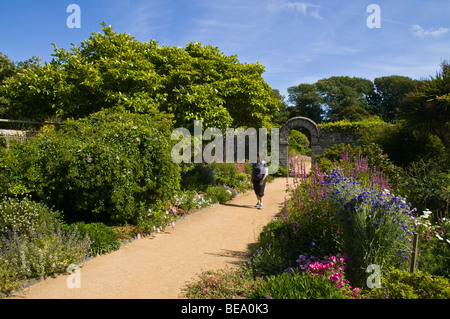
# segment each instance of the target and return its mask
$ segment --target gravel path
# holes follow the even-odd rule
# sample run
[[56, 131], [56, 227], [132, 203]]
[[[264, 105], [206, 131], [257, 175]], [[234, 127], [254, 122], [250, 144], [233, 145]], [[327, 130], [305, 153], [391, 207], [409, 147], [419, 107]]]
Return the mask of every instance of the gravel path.
[[183, 298], [182, 290], [186, 282], [196, 278], [203, 271], [235, 266], [247, 256], [249, 245], [256, 242], [261, 229], [278, 214], [286, 196], [286, 178], [278, 178], [265, 186], [264, 210], [257, 210], [254, 206], [257, 200], [252, 190], [223, 205], [219, 204], [196, 213], [177, 222], [174, 228], [167, 227], [165, 232], [135, 240], [123, 246], [117, 251], [97, 257], [83, 264], [77, 273], [80, 287], [69, 288], [76, 281], [71, 281], [76, 275], [59, 275], [54, 278], [50, 277], [16, 293], [11, 299], [132, 299], [172, 299]]

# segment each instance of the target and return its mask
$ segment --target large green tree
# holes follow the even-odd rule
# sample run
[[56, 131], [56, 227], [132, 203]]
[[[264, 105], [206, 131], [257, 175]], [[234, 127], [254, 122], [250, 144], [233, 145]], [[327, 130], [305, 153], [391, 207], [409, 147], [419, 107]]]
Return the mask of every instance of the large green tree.
[[177, 126], [192, 127], [195, 118], [203, 120], [204, 127], [217, 127], [222, 129], [230, 126], [269, 127], [273, 117], [277, 112], [280, 101], [271, 95], [272, 90], [262, 77], [265, 68], [258, 63], [240, 63], [236, 56], [226, 56], [216, 47], [193, 43], [188, 44], [185, 48], [158, 45], [157, 41], [141, 42], [128, 34], [115, 32], [111, 26], [107, 26], [103, 23], [102, 32], [93, 33], [90, 38], [68, 50], [55, 48], [52, 61], [44, 64], [36, 62], [27, 69], [4, 81], [0, 91], [9, 100], [11, 113], [17, 118], [24, 118], [42, 120], [56, 115], [62, 118], [81, 118], [100, 110], [122, 107], [130, 112], [139, 113], [151, 113], [156, 110], [172, 113]]
[[418, 81], [404, 76], [393, 75], [391, 76], [380, 77], [375, 79], [374, 83], [376, 90], [373, 94], [369, 96], [369, 110], [371, 114], [378, 115], [384, 122], [394, 122], [399, 119], [400, 114], [399, 103], [405, 98], [407, 94], [416, 90]]
[[323, 116], [323, 110], [321, 104], [321, 98], [319, 92], [314, 84], [302, 84], [288, 88], [289, 100], [291, 107], [289, 108], [290, 112], [290, 117], [301, 116], [306, 117], [311, 119], [317, 123], [321, 123]]
[[344, 108], [352, 106], [360, 107], [367, 110], [368, 108], [368, 97], [374, 94], [374, 85], [372, 81], [363, 78], [344, 76], [335, 76], [322, 79], [313, 84], [302, 84], [288, 88], [291, 116], [303, 116], [308, 117], [319, 123], [323, 121], [335, 121], [339, 119], [339, 114]]
[[373, 94], [374, 89], [374, 85], [372, 81], [358, 77], [340, 76], [334, 76], [329, 78], [318, 80], [315, 85], [320, 95], [322, 103], [322, 107], [326, 112], [326, 118], [331, 121], [338, 119], [339, 114], [345, 107], [356, 106], [368, 109], [367, 98], [370, 94]]

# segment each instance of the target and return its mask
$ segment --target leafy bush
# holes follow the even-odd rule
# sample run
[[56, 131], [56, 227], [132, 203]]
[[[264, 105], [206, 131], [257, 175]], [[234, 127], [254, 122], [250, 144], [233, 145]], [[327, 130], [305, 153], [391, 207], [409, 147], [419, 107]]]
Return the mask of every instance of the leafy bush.
[[424, 158], [435, 161], [437, 163], [443, 166], [448, 165], [450, 159], [448, 153], [446, 154], [445, 148], [441, 142], [436, 136], [425, 134], [420, 134], [406, 126], [404, 122], [401, 122], [395, 125], [388, 126], [371, 141], [379, 145], [395, 165], [404, 168], [408, 166], [412, 163]]
[[170, 121], [164, 114], [140, 115], [121, 112], [102, 111], [91, 115], [85, 119], [67, 121], [61, 128], [52, 132], [44, 133], [39, 137], [17, 147], [11, 149], [9, 168], [11, 180], [27, 188], [33, 197], [64, 212], [65, 221], [101, 221], [107, 223], [123, 223], [135, 221], [139, 207], [149, 205], [154, 197], [169, 199], [179, 187], [179, 167], [171, 159]]
[[99, 222], [95, 223], [91, 223], [77, 222], [78, 223], [63, 226], [63, 229], [70, 232], [77, 231], [81, 237], [88, 237], [90, 241], [90, 255], [95, 256], [99, 254], [104, 254], [119, 249], [121, 244], [118, 234], [114, 230], [114, 229], [104, 224]]
[[355, 122], [362, 121], [371, 117], [370, 113], [365, 109], [359, 106], [349, 106], [342, 109], [339, 114], [339, 120], [347, 120], [351, 122]]
[[373, 288], [368, 294], [370, 298], [377, 299], [450, 299], [450, 284], [448, 280], [442, 277], [434, 277], [426, 272], [418, 271], [411, 273], [397, 269], [390, 269], [387, 273], [382, 275], [381, 280], [381, 288]]
[[217, 185], [225, 185], [229, 187], [244, 190], [248, 189], [250, 186], [250, 179], [245, 172], [245, 166], [240, 168], [238, 164], [234, 163], [215, 163], [211, 164], [215, 171], [217, 176]]
[[35, 230], [41, 227], [45, 224], [48, 226], [55, 225], [60, 222], [61, 216], [59, 212], [55, 212], [51, 210], [44, 204], [32, 201], [30, 197], [25, 197], [22, 199], [15, 197], [13, 198], [4, 198], [0, 203], [0, 235], [5, 234], [9, 231], [14, 230], [20, 233], [23, 233], [30, 230]]
[[10, 264], [17, 273], [18, 278], [32, 278], [43, 275], [47, 275], [55, 273], [64, 272], [69, 265], [79, 263], [86, 260], [89, 255], [90, 240], [86, 237], [82, 238], [76, 230], [68, 232], [62, 231], [58, 225], [54, 228], [44, 226], [25, 234], [19, 233], [13, 230], [0, 237], [0, 258]]
[[181, 188], [185, 190], [194, 190], [203, 191], [210, 185], [215, 185], [217, 180], [216, 172], [213, 166], [209, 165], [199, 164], [195, 164], [193, 168], [189, 170], [182, 172], [181, 177]]
[[261, 279], [255, 279], [248, 276], [239, 269], [226, 268], [213, 271], [208, 271], [202, 272], [197, 280], [186, 285], [183, 290], [186, 298], [193, 299], [220, 299], [243, 298], [248, 298], [256, 288], [261, 281]]
[[310, 145], [310, 141], [309, 141], [307, 136], [301, 132], [294, 129], [290, 132], [289, 139], [289, 151], [294, 150], [292, 151], [296, 154], [307, 155], [311, 153]]
[[316, 156], [318, 167], [323, 173], [334, 168], [334, 166], [353, 166], [362, 160], [366, 161], [365, 165], [372, 170], [382, 172], [383, 176], [388, 180], [391, 186], [398, 188], [401, 183], [401, 169], [395, 166], [379, 145], [372, 143], [359, 146], [346, 145], [344, 144], [335, 145], [331, 148], [325, 150], [322, 155]]
[[284, 268], [285, 261], [282, 254], [270, 243], [269, 243], [264, 246], [255, 250], [252, 255], [245, 262], [241, 264], [241, 268], [250, 276], [255, 277], [266, 277], [277, 274], [282, 273], [285, 267]]
[[8, 261], [3, 259], [1, 255], [0, 257], [0, 292], [8, 292], [15, 289], [19, 284], [18, 274], [17, 272]]
[[237, 192], [236, 190], [225, 185], [221, 186], [219, 185], [215, 186], [209, 185], [205, 192], [205, 193], [207, 197], [211, 202], [215, 203], [219, 203], [223, 204], [237, 196]]
[[450, 250], [450, 221], [448, 217], [437, 216], [428, 210], [423, 212], [423, 214], [416, 219], [416, 225], [419, 236], [418, 240], [419, 244], [418, 269], [434, 275], [444, 276], [450, 278]]
[[450, 205], [450, 170], [445, 171], [440, 165], [432, 160], [420, 160], [410, 164], [410, 166], [405, 169], [402, 175], [402, 193], [409, 198], [419, 211], [423, 211], [429, 209], [435, 212], [448, 213]]
[[254, 293], [250, 296], [255, 299], [261, 299], [265, 298], [276, 299], [343, 299], [344, 295], [341, 291], [337, 289], [334, 283], [321, 276], [302, 274], [298, 271], [294, 271], [293, 273], [285, 273], [271, 277], [265, 282], [259, 285]]

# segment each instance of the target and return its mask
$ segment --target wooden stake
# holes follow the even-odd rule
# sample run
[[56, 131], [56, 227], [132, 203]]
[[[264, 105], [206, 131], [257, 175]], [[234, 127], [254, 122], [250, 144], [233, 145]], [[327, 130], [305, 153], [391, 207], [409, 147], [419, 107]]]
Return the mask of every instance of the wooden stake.
[[413, 248], [411, 260], [410, 271], [412, 273], [414, 273], [417, 267], [416, 264], [416, 259], [418, 259], [418, 234], [416, 233], [414, 234], [413, 243]]

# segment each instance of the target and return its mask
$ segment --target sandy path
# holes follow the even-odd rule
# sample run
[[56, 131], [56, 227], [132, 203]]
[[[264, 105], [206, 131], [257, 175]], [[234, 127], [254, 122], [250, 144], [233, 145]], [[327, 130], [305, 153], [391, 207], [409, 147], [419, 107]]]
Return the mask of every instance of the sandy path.
[[170, 299], [182, 298], [181, 292], [186, 282], [196, 278], [202, 271], [223, 268], [228, 265], [233, 267], [246, 257], [249, 246], [256, 241], [261, 228], [273, 219], [279, 212], [286, 195], [286, 178], [278, 178], [267, 184], [263, 211], [254, 207], [256, 199], [252, 190], [223, 205], [218, 204], [213, 207], [203, 210], [177, 222], [175, 228], [167, 227], [166, 231], [157, 235], [136, 240], [123, 246], [119, 250], [106, 255], [102, 255], [83, 264], [79, 272], [81, 288], [68, 288], [67, 281], [70, 275], [59, 275], [54, 278], [50, 277], [19, 292], [10, 298], [19, 299], [39, 299], [44, 298], [61, 299], [125, 299], [129, 298]]

